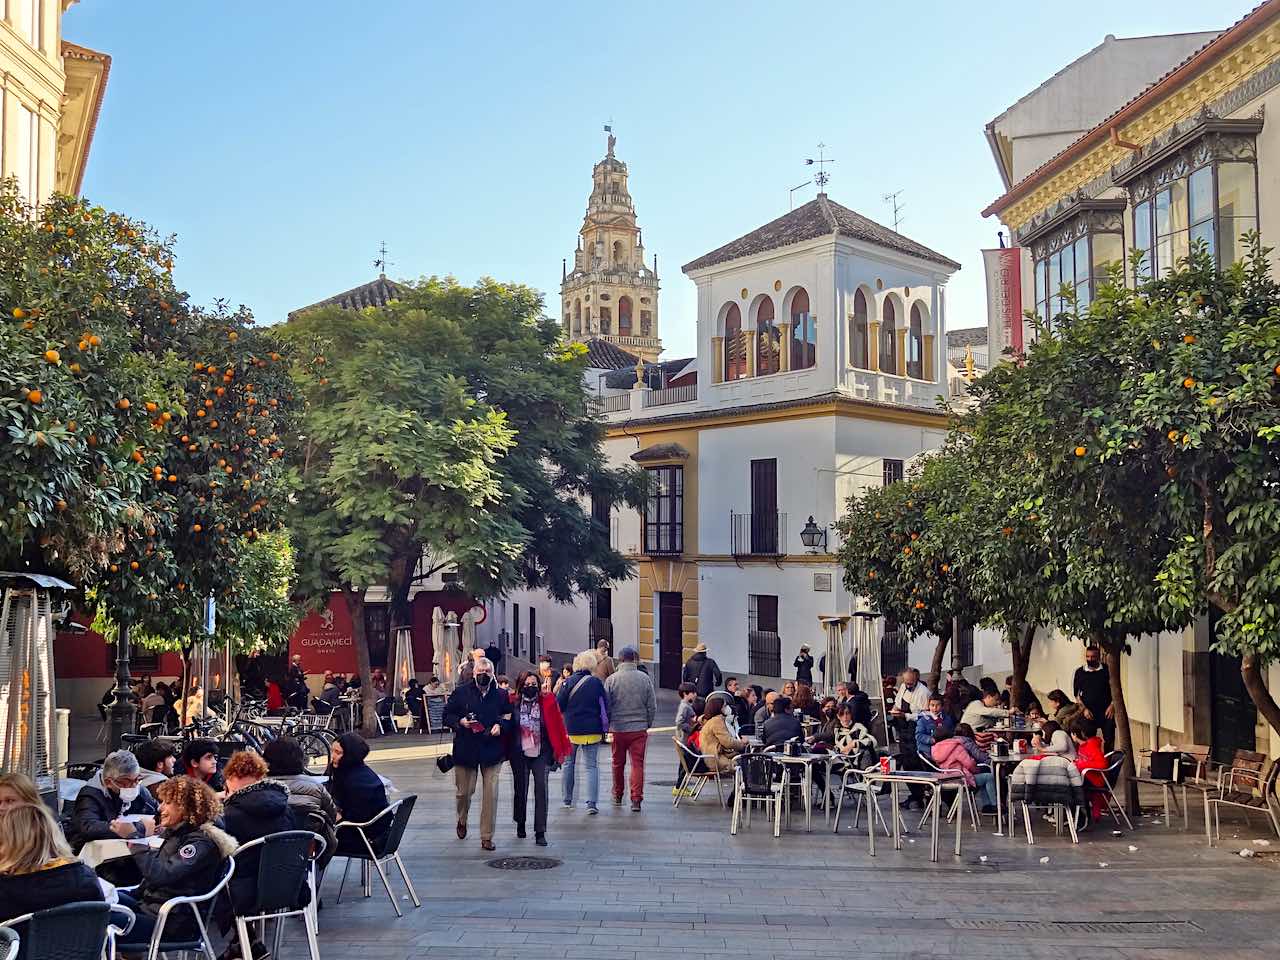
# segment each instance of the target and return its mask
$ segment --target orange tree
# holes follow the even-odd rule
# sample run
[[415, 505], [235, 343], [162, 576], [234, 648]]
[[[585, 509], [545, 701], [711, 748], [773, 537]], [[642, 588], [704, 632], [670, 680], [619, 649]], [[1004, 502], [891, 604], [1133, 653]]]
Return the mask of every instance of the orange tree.
[[1126, 371], [1098, 426], [1097, 439], [1110, 470], [1123, 473], [1148, 463], [1147, 502], [1176, 526], [1180, 538], [1156, 575], [1164, 597], [1179, 610], [1195, 614], [1207, 604], [1217, 613], [1214, 650], [1241, 656], [1241, 676], [1253, 702], [1274, 731], [1280, 732], [1280, 709], [1265, 682], [1265, 668], [1280, 656], [1280, 287], [1255, 235], [1246, 260], [1220, 272], [1206, 250], [1197, 250], [1178, 270], [1134, 293], [1117, 296], [1103, 313], [1109, 349]]
[[959, 511], [959, 497], [965, 478], [966, 465], [952, 454], [942, 453], [925, 457], [913, 465], [910, 478], [881, 487], [870, 487], [850, 500], [846, 514], [836, 524], [842, 539], [839, 554], [844, 570], [844, 583], [851, 593], [867, 597], [879, 613], [913, 635], [932, 634], [936, 642], [926, 680], [931, 689], [938, 689], [946, 649], [953, 637], [955, 627], [970, 628], [983, 617], [975, 601], [970, 570], [957, 561], [957, 553], [945, 527], [945, 520]]
[[26, 207], [7, 184], [0, 189], [0, 413], [0, 559], [8, 566], [53, 571], [79, 584], [109, 622], [137, 625], [144, 634], [178, 643], [199, 623], [200, 598], [211, 593], [225, 596], [235, 552], [261, 530], [277, 525], [284, 472], [279, 438], [291, 404], [287, 360], [264, 332], [252, 329], [247, 311], [192, 311], [172, 282], [172, 246], [139, 222], [68, 197], [54, 197], [36, 212]]

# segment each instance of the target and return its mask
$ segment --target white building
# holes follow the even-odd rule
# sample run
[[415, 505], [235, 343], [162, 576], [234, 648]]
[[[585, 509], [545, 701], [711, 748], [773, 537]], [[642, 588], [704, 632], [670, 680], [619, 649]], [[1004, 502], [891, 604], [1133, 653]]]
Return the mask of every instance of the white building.
[[[629, 364], [600, 362], [620, 369], [591, 371], [609, 427], [605, 450], [614, 463], [637, 463], [651, 473], [653, 490], [646, 511], [610, 510], [609, 523], [615, 544], [636, 562], [636, 577], [573, 605], [557, 605], [544, 595], [521, 591], [493, 603], [481, 636], [506, 636], [517, 652], [578, 651], [600, 635], [637, 646], [663, 686], [673, 686], [695, 644], [704, 642], [726, 673], [771, 678], [788, 675], [802, 641], [821, 649], [818, 616], [852, 612], [855, 601], [844, 592], [833, 525], [849, 496], [867, 485], [899, 478], [909, 460], [942, 443], [947, 426], [935, 403], [947, 395], [944, 285], [959, 264], [820, 195], [816, 199], [683, 267], [698, 289], [697, 358], [661, 365], [657, 381], [643, 368], [628, 375]], [[808, 521], [828, 532], [827, 545], [807, 553], [800, 536]]]

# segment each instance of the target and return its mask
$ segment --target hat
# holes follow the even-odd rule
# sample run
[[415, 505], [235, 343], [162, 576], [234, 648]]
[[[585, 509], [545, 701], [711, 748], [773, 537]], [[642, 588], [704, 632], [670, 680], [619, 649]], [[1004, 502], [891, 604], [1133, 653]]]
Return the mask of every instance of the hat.
[[695, 647], [693, 653], [707, 653], [707, 647], [705, 643], [698, 643]]
[[800, 650], [809, 650], [811, 646], [807, 643], [802, 643], [800, 646]]

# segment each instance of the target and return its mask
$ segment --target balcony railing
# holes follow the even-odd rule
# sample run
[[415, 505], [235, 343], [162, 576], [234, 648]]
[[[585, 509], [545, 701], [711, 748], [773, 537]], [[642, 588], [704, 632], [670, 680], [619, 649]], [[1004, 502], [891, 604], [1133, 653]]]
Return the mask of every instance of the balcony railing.
[[631, 402], [630, 393], [619, 393], [617, 394], [602, 396], [598, 398], [600, 412], [605, 413], [616, 412], [629, 409]]
[[643, 406], [647, 408], [697, 400], [697, 385], [695, 384], [644, 391]]
[[786, 555], [787, 514], [778, 512], [731, 513], [731, 551], [733, 556], [760, 556], [773, 557]]

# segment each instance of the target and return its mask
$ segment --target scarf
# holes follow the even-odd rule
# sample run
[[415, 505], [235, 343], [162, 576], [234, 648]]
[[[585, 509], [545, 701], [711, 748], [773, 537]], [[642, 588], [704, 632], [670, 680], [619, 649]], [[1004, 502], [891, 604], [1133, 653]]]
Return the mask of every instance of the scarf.
[[531, 702], [521, 698], [519, 706], [519, 720], [521, 751], [525, 757], [534, 758], [540, 755], [542, 750], [541, 709], [537, 700]]

